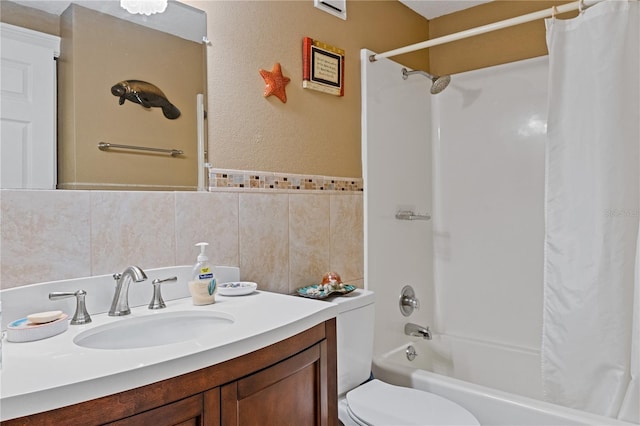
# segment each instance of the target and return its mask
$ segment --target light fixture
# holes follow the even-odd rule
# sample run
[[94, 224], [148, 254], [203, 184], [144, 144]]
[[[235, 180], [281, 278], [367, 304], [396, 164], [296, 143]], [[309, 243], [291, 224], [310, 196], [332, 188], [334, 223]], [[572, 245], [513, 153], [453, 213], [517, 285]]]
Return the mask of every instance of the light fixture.
[[143, 14], [148, 16], [157, 13], [161, 13], [165, 11], [167, 6], [167, 0], [120, 0], [120, 4], [122, 8], [133, 14]]

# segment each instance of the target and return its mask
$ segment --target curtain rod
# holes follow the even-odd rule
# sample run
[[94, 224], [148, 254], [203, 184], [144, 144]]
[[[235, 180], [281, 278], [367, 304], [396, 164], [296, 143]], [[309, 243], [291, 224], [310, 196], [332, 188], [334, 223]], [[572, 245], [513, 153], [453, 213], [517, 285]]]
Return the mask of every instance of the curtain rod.
[[604, 0], [580, 0], [553, 7], [497, 22], [451, 34], [428, 40], [400, 48], [377, 54], [373, 54], [369, 56], [369, 61], [374, 62], [381, 58], [386, 58], [403, 54], [451, 42], [505, 28], [540, 19], [551, 17], [559, 14], [576, 10], [582, 10]]

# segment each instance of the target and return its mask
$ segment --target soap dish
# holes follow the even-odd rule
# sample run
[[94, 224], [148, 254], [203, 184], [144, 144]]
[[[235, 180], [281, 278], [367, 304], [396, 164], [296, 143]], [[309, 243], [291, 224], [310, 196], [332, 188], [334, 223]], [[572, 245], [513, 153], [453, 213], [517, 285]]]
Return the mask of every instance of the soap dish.
[[256, 290], [257, 286], [256, 282], [226, 282], [228, 283], [223, 283], [218, 286], [218, 294], [225, 296], [237, 296], [250, 294]]
[[30, 322], [28, 318], [24, 318], [11, 322], [7, 327], [7, 340], [10, 342], [27, 342], [39, 340], [54, 336], [67, 330], [69, 325], [68, 316], [67, 314], [62, 314], [58, 319], [50, 322], [37, 324]]

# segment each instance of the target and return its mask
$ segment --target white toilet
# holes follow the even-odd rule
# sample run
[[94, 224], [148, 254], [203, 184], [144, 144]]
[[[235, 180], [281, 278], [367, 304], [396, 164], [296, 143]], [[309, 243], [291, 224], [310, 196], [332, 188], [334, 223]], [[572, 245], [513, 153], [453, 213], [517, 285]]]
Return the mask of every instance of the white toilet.
[[348, 295], [334, 298], [333, 301], [339, 305], [339, 313], [337, 317], [338, 392], [338, 408], [340, 421], [347, 426], [375, 425], [379, 426], [398, 425], [480, 425], [477, 419], [463, 407], [445, 398], [429, 392], [388, 384], [376, 379], [367, 381], [370, 377], [373, 352], [374, 320], [374, 292], [358, 289]]

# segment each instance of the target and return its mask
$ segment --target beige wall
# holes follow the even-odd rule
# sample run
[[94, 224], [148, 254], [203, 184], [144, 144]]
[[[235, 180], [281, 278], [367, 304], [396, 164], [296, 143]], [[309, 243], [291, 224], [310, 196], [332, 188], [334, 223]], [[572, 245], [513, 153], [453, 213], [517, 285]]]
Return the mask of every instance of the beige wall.
[[[428, 22], [397, 1], [347, 1], [347, 20], [345, 21], [314, 8], [312, 0], [296, 1], [211, 1], [185, 0], [185, 2], [206, 11], [211, 45], [208, 49], [209, 97], [209, 137], [210, 159], [215, 167], [237, 169], [353, 177], [362, 176], [360, 146], [360, 48], [381, 51], [427, 39]], [[345, 97], [338, 97], [302, 88], [302, 39], [306, 36], [325, 42], [345, 50]], [[292, 80], [286, 87], [288, 102], [284, 104], [275, 97], [263, 98], [264, 82], [257, 71], [261, 68], [271, 70], [275, 62], [280, 62], [283, 74]], [[402, 58], [408, 66], [425, 69], [428, 63], [428, 51]]]
[[[430, 62], [431, 70], [435, 75], [452, 74], [545, 55], [547, 54], [544, 20], [537, 20], [532, 22], [505, 29], [430, 48]], [[496, 22], [565, 3], [568, 1], [524, 0], [497, 0], [458, 12], [433, 19], [429, 23], [429, 39]], [[559, 15], [564, 19], [575, 15], [575, 13]]]

